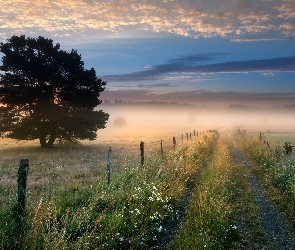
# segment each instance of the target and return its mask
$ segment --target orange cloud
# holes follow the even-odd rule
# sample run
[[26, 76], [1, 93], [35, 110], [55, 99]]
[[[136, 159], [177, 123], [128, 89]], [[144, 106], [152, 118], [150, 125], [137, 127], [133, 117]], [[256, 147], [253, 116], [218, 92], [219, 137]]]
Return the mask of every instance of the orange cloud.
[[287, 36], [294, 36], [295, 28], [289, 25], [295, 18], [295, 0], [273, 1], [250, 1], [238, 0], [234, 2], [225, 0], [223, 5], [213, 6], [204, 0], [192, 3], [185, 0], [165, 1], [161, 2], [153, 0], [148, 1], [106, 0], [81, 1], [73, 0], [58, 0], [54, 1], [44, 0], [2, 0], [0, 14], [0, 28], [11, 33], [38, 33], [42, 32], [60, 36], [80, 34], [87, 36], [96, 34], [101, 37], [105, 31], [124, 35], [124, 31], [128, 31], [131, 36], [143, 31], [161, 32], [193, 37], [234, 36], [245, 35], [249, 33], [257, 33], [281, 30], [280, 34]]

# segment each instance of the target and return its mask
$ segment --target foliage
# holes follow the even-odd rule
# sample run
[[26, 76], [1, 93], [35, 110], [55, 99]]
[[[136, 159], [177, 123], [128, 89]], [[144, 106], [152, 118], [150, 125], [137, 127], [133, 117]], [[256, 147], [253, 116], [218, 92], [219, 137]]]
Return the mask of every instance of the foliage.
[[89, 70], [84, 69], [84, 64], [76, 50], [72, 50], [68, 52], [61, 50], [59, 44], [54, 45], [52, 40], [41, 37], [35, 38], [27, 38], [24, 36], [12, 36], [7, 43], [1, 42], [0, 47], [1, 51], [4, 55], [2, 59], [2, 65], [0, 69], [2, 71], [0, 83], [0, 111], [1, 117], [0, 134], [10, 138], [22, 140], [30, 140], [39, 139], [41, 147], [52, 146], [56, 139], [71, 141], [75, 141], [78, 139], [88, 139], [92, 140], [96, 138], [96, 131], [105, 127], [109, 115], [100, 110], [95, 112], [94, 108], [102, 102], [98, 99], [101, 92], [104, 90], [105, 82], [96, 77], [96, 71], [92, 68]]
[[291, 142], [285, 142], [283, 148], [284, 146], [285, 152], [286, 155], [290, 155], [292, 153], [294, 145], [293, 147], [291, 144]]

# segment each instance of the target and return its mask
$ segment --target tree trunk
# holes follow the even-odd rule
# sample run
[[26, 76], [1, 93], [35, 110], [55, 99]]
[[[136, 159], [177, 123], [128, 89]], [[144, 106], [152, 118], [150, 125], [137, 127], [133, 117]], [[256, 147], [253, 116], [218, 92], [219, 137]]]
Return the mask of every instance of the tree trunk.
[[46, 138], [44, 137], [39, 137], [39, 139], [41, 147], [46, 147]]
[[48, 147], [52, 147], [56, 138], [53, 134], [51, 134], [47, 143]]
[[51, 134], [48, 140], [49, 141], [46, 141], [46, 137], [41, 137], [39, 138], [40, 144], [42, 148], [51, 148], [53, 145], [56, 138], [53, 134]]

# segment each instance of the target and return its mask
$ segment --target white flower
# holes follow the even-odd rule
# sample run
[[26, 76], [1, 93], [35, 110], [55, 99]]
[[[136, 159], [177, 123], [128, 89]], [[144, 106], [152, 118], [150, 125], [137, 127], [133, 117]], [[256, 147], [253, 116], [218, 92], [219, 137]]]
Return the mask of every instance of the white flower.
[[158, 232], [162, 232], [163, 228], [161, 225], [160, 226], [157, 230]]

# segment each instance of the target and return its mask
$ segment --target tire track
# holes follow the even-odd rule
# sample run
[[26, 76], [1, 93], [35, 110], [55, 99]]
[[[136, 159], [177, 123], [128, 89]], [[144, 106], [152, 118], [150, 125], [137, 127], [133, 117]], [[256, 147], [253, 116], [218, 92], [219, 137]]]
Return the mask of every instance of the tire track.
[[249, 181], [256, 195], [256, 197], [260, 211], [260, 225], [264, 232], [269, 246], [273, 246], [279, 250], [295, 250], [295, 242], [291, 235], [291, 230], [288, 226], [283, 217], [279, 214], [274, 206], [264, 193], [254, 176], [251, 170], [251, 167], [247, 160], [237, 145], [235, 141], [233, 141], [234, 147], [235, 156], [239, 162], [241, 162], [245, 166], [248, 175]]

